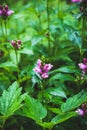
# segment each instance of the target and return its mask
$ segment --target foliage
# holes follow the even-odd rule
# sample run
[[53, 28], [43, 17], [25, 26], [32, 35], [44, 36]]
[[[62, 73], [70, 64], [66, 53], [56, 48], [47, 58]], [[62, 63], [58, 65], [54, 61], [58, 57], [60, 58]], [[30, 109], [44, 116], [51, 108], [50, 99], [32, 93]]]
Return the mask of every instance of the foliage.
[[0, 116], [1, 114], [0, 119], [3, 120], [3, 119], [6, 120], [7, 119], [14, 114], [14, 112], [21, 108], [23, 104], [22, 103], [25, 98], [27, 94], [28, 93], [22, 94], [21, 93], [22, 88], [20, 87], [19, 89], [19, 86], [17, 82], [15, 82], [7, 89], [9, 90], [4, 90], [1, 97], [0, 98]]
[[[15, 130], [24, 130], [31, 129], [40, 130], [44, 129], [55, 130], [65, 130], [69, 129], [73, 130], [82, 130], [87, 128], [87, 115], [82, 116], [78, 119], [79, 113], [75, 112], [83, 105], [87, 103], [87, 90], [86, 86], [87, 80], [87, 61], [84, 62], [84, 57], [86, 61], [87, 49], [87, 33], [86, 31], [87, 25], [86, 21], [87, 9], [85, 1], [79, 2], [71, 2], [71, 0], [53, 0], [33, 0], [9, 1], [5, 0], [0, 2], [0, 51], [0, 119], [1, 129], [7, 130], [11, 129], [14, 130], [13, 128], [15, 125]], [[6, 12], [2, 13], [2, 6], [5, 11]], [[10, 15], [8, 14], [10, 10]], [[83, 62], [85, 66], [85, 70], [84, 67]], [[87, 106], [84, 108], [87, 109]], [[78, 127], [81, 126], [81, 128]]]

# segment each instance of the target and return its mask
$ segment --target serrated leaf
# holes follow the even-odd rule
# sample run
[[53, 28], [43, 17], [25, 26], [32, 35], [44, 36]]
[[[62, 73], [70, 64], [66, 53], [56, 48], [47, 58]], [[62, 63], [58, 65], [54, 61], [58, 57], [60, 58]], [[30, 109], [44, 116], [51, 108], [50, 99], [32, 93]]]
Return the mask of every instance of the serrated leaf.
[[77, 94], [72, 97], [68, 98], [65, 103], [62, 104], [61, 109], [63, 112], [71, 111], [72, 110], [78, 107], [87, 100], [87, 92], [85, 92], [81, 91], [81, 92]]
[[54, 123], [54, 124], [58, 124], [65, 121], [66, 120], [67, 120], [72, 117], [77, 115], [76, 112], [66, 112], [68, 113], [64, 113], [56, 116], [50, 121]]
[[41, 122], [43, 118], [47, 115], [47, 111], [42, 105], [39, 101], [29, 96], [28, 95], [25, 101], [26, 104], [25, 105], [23, 108], [23, 111], [24, 115], [36, 121], [37, 122]]
[[21, 94], [22, 88], [18, 86], [20, 85], [16, 82], [15, 82], [7, 89], [9, 90], [4, 90], [4, 91], [1, 97], [0, 98], [0, 111], [1, 115], [7, 118], [12, 115], [13, 115], [15, 111], [19, 109], [22, 105], [22, 101], [25, 99], [26, 95], [27, 94]]
[[77, 114], [76, 112], [69, 112], [67, 113], [63, 113], [54, 117], [50, 122], [44, 122], [38, 123], [39, 125], [45, 128], [54, 128], [52, 127], [63, 122], [74, 116], [78, 115]]

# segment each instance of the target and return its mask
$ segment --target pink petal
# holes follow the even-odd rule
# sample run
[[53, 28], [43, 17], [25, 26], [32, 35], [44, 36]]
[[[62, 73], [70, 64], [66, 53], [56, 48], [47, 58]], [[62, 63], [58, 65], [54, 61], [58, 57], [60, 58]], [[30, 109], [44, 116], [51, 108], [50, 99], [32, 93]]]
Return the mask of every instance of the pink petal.
[[43, 62], [39, 59], [38, 58], [37, 63], [38, 67], [41, 67], [42, 63]]
[[84, 111], [82, 109], [78, 109], [75, 111], [79, 114], [77, 115], [84, 116]]
[[41, 76], [43, 79], [48, 78], [50, 76], [46, 73], [43, 73]]
[[47, 72], [51, 69], [52, 69], [53, 65], [49, 64], [45, 64], [43, 67], [43, 69], [46, 73]]
[[0, 10], [0, 15], [2, 15], [2, 10]]
[[79, 63], [78, 65], [80, 68], [81, 69], [85, 71], [86, 69], [87, 71], [87, 65], [83, 64], [84, 63]]
[[87, 58], [84, 58], [83, 61], [84, 64], [87, 64]]
[[82, 0], [71, 0], [71, 2], [74, 2], [72, 3], [77, 2], [82, 2]]
[[7, 13], [8, 16], [14, 13], [14, 11], [12, 10], [8, 10]]
[[33, 70], [35, 71], [33, 72], [36, 72], [40, 74], [42, 74], [42, 72], [40, 68], [39, 67], [35, 67]]

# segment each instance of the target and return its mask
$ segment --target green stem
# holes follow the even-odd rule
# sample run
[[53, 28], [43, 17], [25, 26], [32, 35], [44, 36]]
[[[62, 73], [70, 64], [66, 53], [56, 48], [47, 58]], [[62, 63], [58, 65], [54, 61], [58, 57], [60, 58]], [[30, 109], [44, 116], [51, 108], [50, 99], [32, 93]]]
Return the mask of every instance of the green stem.
[[5, 32], [6, 40], [7, 42], [7, 23], [5, 19], [4, 23], [5, 27]]
[[1, 130], [4, 130], [5, 121], [7, 120], [3, 120], [2, 127], [1, 125]]
[[20, 69], [19, 68], [18, 57], [17, 50], [15, 50], [16, 60], [16, 64], [18, 68], [18, 74], [17, 79], [18, 77], [18, 81], [19, 83], [19, 78], [20, 80], [19, 75]]
[[48, 39], [48, 43], [49, 55], [50, 53], [51, 46], [50, 39], [50, 19], [49, 15], [50, 17], [49, 8], [49, 0], [47, 0], [47, 17], [48, 29], [47, 27], [48, 31], [47, 37]]
[[3, 26], [3, 20], [1, 20], [1, 25], [2, 33], [2, 37], [4, 37], [4, 33]]

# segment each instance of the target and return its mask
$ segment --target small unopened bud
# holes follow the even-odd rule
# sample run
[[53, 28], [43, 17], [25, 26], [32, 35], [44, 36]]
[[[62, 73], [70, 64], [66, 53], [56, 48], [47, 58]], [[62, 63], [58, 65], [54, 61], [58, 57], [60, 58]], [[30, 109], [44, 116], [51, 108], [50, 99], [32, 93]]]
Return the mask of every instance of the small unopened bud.
[[5, 5], [5, 10], [8, 11], [8, 5]]
[[17, 41], [19, 45], [21, 44], [21, 40], [19, 40]]

